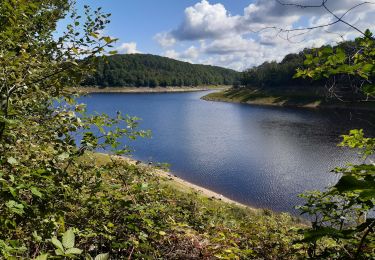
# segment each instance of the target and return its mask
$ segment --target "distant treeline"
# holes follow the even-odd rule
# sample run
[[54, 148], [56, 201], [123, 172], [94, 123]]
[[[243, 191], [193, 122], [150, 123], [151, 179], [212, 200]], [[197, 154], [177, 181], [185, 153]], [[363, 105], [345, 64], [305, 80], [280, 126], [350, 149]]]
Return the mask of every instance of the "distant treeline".
[[[315, 49], [306, 49], [296, 54], [287, 54], [281, 62], [271, 61], [273, 62], [264, 62], [262, 65], [245, 70], [242, 74], [241, 81], [241, 85], [252, 88], [252, 87], [259, 88], [286, 88], [284, 87], [293, 88], [305, 87], [316, 88], [321, 88], [328, 82], [324, 79], [314, 81], [310, 79], [295, 78], [293, 77], [296, 73], [297, 68], [305, 68], [304, 61], [307, 54], [314, 54], [328, 46], [322, 46], [321, 48]], [[356, 46], [355, 42], [349, 41], [340, 44], [334, 48], [340, 47], [343, 48], [346, 54], [352, 56]], [[347, 78], [338, 78], [339, 81], [335, 83], [344, 86], [348, 83]]]
[[146, 54], [132, 54], [130, 55], [115, 55], [102, 58], [97, 58], [97, 69], [95, 73], [84, 81], [83, 85], [105, 87], [154, 87], [159, 86], [163, 87], [170, 86], [188, 86], [211, 85], [229, 85], [238, 84], [241, 73], [233, 70], [215, 66], [191, 64], [186, 62], [179, 61], [164, 57]]
[[269, 62], [265, 62], [259, 66], [255, 67], [245, 70], [242, 74], [241, 84], [248, 87], [267, 88], [281, 87], [290, 86], [301, 86], [312, 85], [311, 81], [302, 79], [294, 79], [293, 77], [296, 72], [296, 69], [303, 67], [303, 64], [305, 56], [305, 52], [301, 52], [297, 54], [289, 54], [280, 62], [273, 61]]

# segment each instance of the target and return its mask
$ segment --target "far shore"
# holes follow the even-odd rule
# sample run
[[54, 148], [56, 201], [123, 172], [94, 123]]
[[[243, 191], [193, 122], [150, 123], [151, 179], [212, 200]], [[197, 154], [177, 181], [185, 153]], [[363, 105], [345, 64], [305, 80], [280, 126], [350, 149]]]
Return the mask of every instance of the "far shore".
[[226, 89], [221, 91], [215, 92], [202, 97], [202, 100], [211, 101], [246, 104], [250, 105], [269, 106], [298, 108], [315, 109], [334, 109], [347, 110], [370, 111], [375, 111], [375, 102], [349, 103], [339, 102], [325, 102], [322, 97], [318, 97], [306, 95], [305, 96], [287, 95], [289, 94], [277, 95], [267, 94], [257, 90], [235, 89]]
[[99, 93], [167, 93], [190, 92], [194, 92], [212, 90], [225, 90], [230, 88], [230, 86], [199, 86], [197, 87], [157, 87], [153, 88], [147, 87], [108, 87], [104, 88], [94, 87], [84, 87], [76, 88], [75, 90], [82, 94]]

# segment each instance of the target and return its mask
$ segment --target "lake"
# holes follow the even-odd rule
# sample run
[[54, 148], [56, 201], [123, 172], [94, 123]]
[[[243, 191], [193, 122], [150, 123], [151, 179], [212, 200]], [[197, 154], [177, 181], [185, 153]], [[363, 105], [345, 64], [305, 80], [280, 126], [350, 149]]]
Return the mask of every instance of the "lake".
[[364, 120], [371, 112], [356, 113], [352, 112], [282, 108], [278, 107], [268, 107], [205, 101], [199, 98], [210, 92], [191, 92], [189, 93], [137, 94], [114, 93], [102, 94], [93, 94], [78, 101], [86, 103], [89, 112], [104, 112], [114, 116], [117, 111], [142, 118], [141, 129], [152, 129], [152, 138], [135, 141], [129, 144], [135, 149], [132, 157], [146, 162], [150, 161], [171, 164], [170, 169], [178, 176], [190, 182], [210, 189], [249, 206], [296, 213], [294, 207], [304, 202], [296, 196], [306, 190], [321, 189], [338, 181], [338, 176], [328, 172], [335, 167], [350, 162], [355, 152], [336, 146], [340, 139], [339, 135], [346, 133], [349, 129], [361, 127], [374, 132], [371, 122]]

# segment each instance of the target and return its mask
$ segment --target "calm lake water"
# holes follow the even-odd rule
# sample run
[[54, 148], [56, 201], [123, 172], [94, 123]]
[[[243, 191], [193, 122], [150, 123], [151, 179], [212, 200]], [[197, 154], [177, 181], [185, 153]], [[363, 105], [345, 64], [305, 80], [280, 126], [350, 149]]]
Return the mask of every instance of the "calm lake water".
[[130, 143], [135, 150], [133, 157], [140, 160], [164, 163], [169, 163], [173, 172], [178, 176], [188, 181], [213, 190], [235, 200], [251, 206], [295, 213], [294, 206], [303, 203], [297, 196], [305, 190], [321, 189], [336, 182], [339, 177], [328, 172], [335, 167], [349, 162], [353, 156], [353, 152], [337, 147], [340, 134], [346, 133], [349, 129], [361, 127], [373, 132], [373, 125], [361, 119], [370, 116], [371, 112], [354, 113], [333, 111], [316, 111], [305, 109], [295, 109], [257, 106], [205, 101], [199, 98], [208, 92], [194, 92], [192, 93], [143, 94], [93, 94], [80, 100], [88, 105], [88, 111], [104, 112], [114, 116], [117, 111], [142, 118], [141, 129], [151, 129], [154, 137]]

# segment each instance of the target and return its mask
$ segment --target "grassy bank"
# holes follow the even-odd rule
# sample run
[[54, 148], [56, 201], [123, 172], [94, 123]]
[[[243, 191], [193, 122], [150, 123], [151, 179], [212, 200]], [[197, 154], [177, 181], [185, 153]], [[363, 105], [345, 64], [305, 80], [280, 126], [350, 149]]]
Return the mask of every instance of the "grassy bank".
[[229, 88], [229, 86], [200, 86], [198, 87], [157, 87], [153, 88], [145, 87], [109, 87], [105, 88], [91, 87], [83, 87], [76, 89], [78, 92], [83, 94], [90, 93], [168, 93], [189, 92], [193, 92], [209, 90], [215, 89], [218, 90], [224, 90]]
[[241, 103], [247, 104], [258, 105], [293, 107], [316, 108], [329, 108], [352, 109], [375, 111], [375, 102], [365, 102], [357, 103], [334, 101], [327, 101], [322, 94], [318, 94], [304, 89], [298, 90], [293, 89], [287, 90], [266, 90], [242, 88], [236, 89], [231, 88], [231, 89], [224, 90], [219, 92], [211, 93], [201, 98], [208, 101], [217, 101]]
[[[76, 223], [80, 230], [94, 229], [96, 233], [101, 232], [106, 233], [110, 236], [110, 240], [105, 240], [108, 248], [121, 244], [124, 251], [120, 255], [115, 249], [111, 253], [113, 259], [132, 256], [130, 259], [148, 258], [153, 259], [252, 259], [256, 258], [267, 259], [296, 259], [304, 255], [303, 246], [292, 242], [301, 238], [295, 230], [305, 227], [299, 220], [285, 213], [281, 214], [275, 213], [269, 210], [254, 209], [235, 203], [197, 186], [185, 182], [160, 169], [141, 164], [136, 165], [132, 160], [100, 154], [92, 154], [82, 159], [84, 164], [92, 165], [94, 163], [102, 172], [101, 190], [95, 193], [96, 201], [109, 200], [109, 204], [95, 206], [95, 210], [84, 216], [82, 210], [72, 210], [68, 220], [70, 224]], [[85, 205], [75, 205], [76, 209]], [[105, 232], [106, 228], [111, 233]]]
[[[160, 178], [164, 185], [165, 184], [172, 187], [180, 192], [187, 193], [196, 193], [200, 196], [204, 197], [210, 200], [215, 200], [230, 204], [236, 206], [248, 209], [258, 213], [264, 212], [262, 209], [256, 209], [230, 199], [222, 195], [211, 190], [205, 188], [186, 181], [178, 177], [167, 169], [164, 168], [151, 166], [130, 158], [128, 157], [118, 157], [114, 157], [118, 160], [124, 161], [130, 165], [136, 165], [139, 167], [151, 172]], [[98, 164], [110, 163], [111, 157], [106, 154], [96, 153], [95, 156], [97, 165]]]

